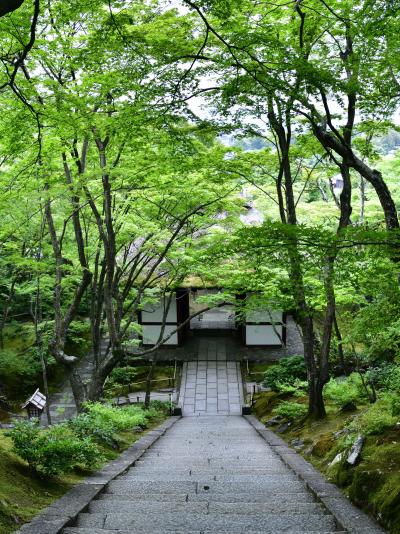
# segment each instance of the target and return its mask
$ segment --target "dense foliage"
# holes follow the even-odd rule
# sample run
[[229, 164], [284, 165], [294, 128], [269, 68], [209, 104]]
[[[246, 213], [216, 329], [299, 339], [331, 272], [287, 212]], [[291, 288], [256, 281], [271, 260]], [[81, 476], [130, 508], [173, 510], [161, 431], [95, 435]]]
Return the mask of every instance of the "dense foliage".
[[[191, 280], [225, 288], [227, 297], [244, 288], [258, 293], [271, 309], [292, 310], [304, 342], [310, 417], [325, 417], [323, 388], [335, 374], [373, 370], [384, 362], [397, 366], [400, 345], [398, 264], [399, 230], [398, 142], [399, 8], [396, 2], [375, 4], [365, 0], [355, 10], [349, 1], [268, 2], [203, 0], [119, 2], [102, 0], [46, 3], [28, 0], [0, 17], [0, 102], [2, 117], [0, 132], [0, 339], [2, 382], [9, 397], [9, 377], [18, 375], [28, 389], [48, 370], [53, 381], [51, 366], [70, 378], [77, 406], [100, 399], [104, 384], [115, 368], [126, 365], [128, 354], [155, 350], [168, 336], [162, 332], [154, 347], [144, 350], [140, 345], [140, 309]], [[27, 344], [12, 346], [15, 336], [9, 336], [11, 321], [31, 324], [31, 338]], [[91, 351], [95, 369], [87, 385], [75, 371], [80, 355]], [[103, 337], [110, 339], [104, 354], [101, 350]]]
[[122, 408], [116, 408], [98, 403], [85, 404], [85, 412], [80, 414], [67, 423], [55, 425], [46, 429], [40, 428], [38, 420], [19, 421], [9, 433], [14, 445], [14, 451], [36, 472], [43, 475], [58, 475], [78, 469], [95, 470], [105, 459], [103, 451], [98, 445], [114, 448], [118, 448], [118, 433], [125, 431], [135, 431], [145, 429], [152, 421], [157, 419], [166, 411], [164, 407], [156, 403], [151, 406], [149, 410], [144, 410], [142, 406], [130, 406]]

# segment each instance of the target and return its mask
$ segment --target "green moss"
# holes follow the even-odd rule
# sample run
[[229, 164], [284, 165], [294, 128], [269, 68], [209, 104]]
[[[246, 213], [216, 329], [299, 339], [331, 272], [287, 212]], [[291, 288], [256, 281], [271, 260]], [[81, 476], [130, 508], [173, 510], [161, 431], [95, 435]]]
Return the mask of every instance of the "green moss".
[[384, 480], [383, 473], [377, 469], [367, 470], [363, 467], [354, 469], [354, 474], [349, 490], [349, 496], [353, 502], [360, 506], [364, 506], [367, 502], [371, 507], [372, 503], [372, 497], [381, 486]]
[[0, 435], [0, 533], [7, 534], [17, 529], [19, 525], [30, 520], [42, 509], [61, 496], [75, 483], [80, 479], [75, 475], [55, 479], [45, 480], [37, 477], [33, 477], [26, 464], [11, 452], [11, 442], [1, 430]]
[[343, 488], [347, 488], [352, 482], [354, 474], [354, 470], [347, 461], [345, 457], [342, 461], [338, 462], [330, 472], [331, 478], [339, 487]]
[[333, 434], [329, 432], [330, 433], [323, 434], [315, 443], [312, 450], [312, 454], [320, 458], [324, 458], [328, 453], [334, 446], [335, 442], [334, 441]]
[[[389, 413], [384, 398], [373, 405], [364, 405], [356, 416], [338, 412], [334, 403], [326, 403], [328, 415], [324, 420], [313, 421], [308, 420], [279, 435], [289, 443], [296, 438], [302, 439], [305, 445], [301, 452], [307, 452], [304, 457], [329, 478], [333, 482], [343, 489], [342, 490], [354, 503], [367, 512], [373, 514], [391, 534], [400, 534], [400, 449], [399, 430], [394, 424], [394, 419], [390, 419], [390, 426], [382, 423]], [[255, 397], [254, 412], [262, 422], [271, 417], [271, 411], [285, 396], [268, 393], [261, 393]], [[358, 432], [367, 436], [358, 464], [354, 467], [347, 463], [348, 452]], [[332, 461], [340, 452], [344, 452], [341, 461], [331, 465]], [[335, 437], [334, 433], [342, 429], [347, 431]]]
[[373, 499], [374, 510], [377, 511], [382, 518], [382, 520], [387, 526], [392, 534], [399, 533], [400, 531], [400, 473], [391, 477], [383, 483], [380, 489], [376, 493]]
[[262, 421], [267, 420], [271, 415], [272, 410], [276, 403], [280, 395], [276, 392], [270, 391], [272, 392], [265, 392], [259, 393], [254, 396], [254, 403], [252, 407], [252, 410], [258, 418]]

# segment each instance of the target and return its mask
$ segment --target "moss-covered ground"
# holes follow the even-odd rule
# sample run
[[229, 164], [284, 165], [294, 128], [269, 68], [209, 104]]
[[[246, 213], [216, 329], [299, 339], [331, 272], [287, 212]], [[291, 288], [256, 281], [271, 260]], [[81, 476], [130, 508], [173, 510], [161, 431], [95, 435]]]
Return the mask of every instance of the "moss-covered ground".
[[[306, 420], [294, 421], [290, 427], [279, 435], [284, 439], [317, 468], [332, 482], [338, 485], [353, 503], [372, 515], [392, 534], [400, 534], [400, 423], [381, 430], [380, 433], [366, 435], [366, 440], [359, 460], [353, 468], [347, 462], [348, 453], [357, 433], [353, 428], [357, 418], [368, 417], [372, 410], [379, 411], [379, 405], [359, 404], [354, 412], [341, 413], [337, 406], [327, 402], [327, 417], [319, 422]], [[274, 415], [273, 410], [281, 401], [288, 398], [288, 394], [279, 394], [273, 391], [256, 394], [253, 412], [264, 424]], [[291, 399], [297, 402], [307, 402], [306, 397]], [[270, 426], [272, 430], [277, 431], [278, 426]], [[342, 452], [342, 459], [337, 458]]]
[[[8, 534], [16, 530], [24, 523], [28, 522], [42, 510], [50, 504], [59, 498], [75, 484], [90, 473], [84, 470], [75, 473], [56, 477], [41, 478], [31, 472], [27, 464], [12, 452], [12, 443], [5, 430], [0, 430], [0, 534]], [[100, 449], [108, 461], [115, 459], [119, 454], [147, 432], [160, 424], [167, 415], [160, 413], [159, 417], [155, 418], [146, 430], [140, 433], [131, 431], [115, 435], [119, 445], [118, 451], [103, 447]]]

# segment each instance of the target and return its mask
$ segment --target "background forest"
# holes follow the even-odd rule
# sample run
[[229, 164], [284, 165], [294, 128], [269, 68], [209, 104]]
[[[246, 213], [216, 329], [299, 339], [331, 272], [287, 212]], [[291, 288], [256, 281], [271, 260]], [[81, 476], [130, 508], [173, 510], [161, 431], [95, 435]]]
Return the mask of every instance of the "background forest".
[[[51, 393], [66, 375], [70, 381], [78, 409], [101, 398], [106, 380], [133, 355], [149, 355], [167, 339], [163, 332], [154, 348], [140, 347], [139, 309], [177, 288], [192, 284], [224, 287], [227, 302], [240, 290], [258, 291], [271, 309], [292, 310], [304, 344], [303, 408], [290, 416], [322, 421], [332, 408], [353, 401], [376, 407], [373, 417], [387, 419], [376, 435], [390, 429], [390, 441], [397, 445], [393, 453], [400, 461], [397, 438], [400, 409], [400, 242], [398, 210], [400, 203], [400, 107], [400, 1], [303, 0], [277, 2], [245, 0], [71, 0], [28, 0], [3, 2], [0, 12], [0, 396], [4, 410], [13, 409], [38, 386]], [[338, 377], [358, 384], [352, 399], [333, 392]], [[81, 356], [92, 352], [95, 369], [88, 381], [77, 370]], [[275, 388], [286, 396], [293, 384]], [[103, 338], [108, 339], [105, 354], [100, 351]], [[221, 303], [211, 298], [206, 303], [210, 308]], [[398, 478], [390, 483], [398, 489]]]

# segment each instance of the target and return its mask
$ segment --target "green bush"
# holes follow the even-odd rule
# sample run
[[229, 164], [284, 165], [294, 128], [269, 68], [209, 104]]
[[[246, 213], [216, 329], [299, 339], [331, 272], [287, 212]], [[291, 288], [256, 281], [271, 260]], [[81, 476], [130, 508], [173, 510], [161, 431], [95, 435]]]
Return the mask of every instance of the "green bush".
[[280, 393], [287, 393], [292, 394], [296, 397], [300, 397], [306, 395], [308, 390], [308, 382], [300, 380], [301, 379], [296, 379], [292, 384], [277, 382], [276, 385]]
[[103, 459], [97, 446], [90, 438], [81, 439], [73, 433], [67, 425], [58, 425], [45, 429], [40, 429], [37, 420], [19, 421], [9, 433], [13, 442], [15, 452], [28, 463], [31, 468], [38, 473], [45, 475], [55, 475], [70, 472], [79, 467], [91, 469], [96, 468]]
[[281, 391], [281, 387], [294, 386], [297, 379], [298, 380], [304, 380], [307, 378], [307, 374], [303, 356], [291, 356], [293, 357], [282, 358], [277, 364], [270, 367], [264, 374], [264, 380], [263, 382], [265, 386], [270, 388], [275, 391]]
[[332, 401], [335, 404], [342, 406], [350, 402], [356, 402], [357, 400], [365, 398], [365, 392], [362, 385], [361, 379], [358, 373], [353, 373], [344, 379], [337, 379], [333, 378], [325, 385], [323, 393], [325, 399]]
[[131, 429], [138, 426], [144, 428], [148, 425], [148, 421], [157, 418], [166, 408], [164, 403], [153, 401], [148, 410], [144, 410], [143, 405], [139, 405], [122, 407], [111, 407], [113, 406], [97, 403], [89, 403], [85, 404], [85, 413], [80, 414], [68, 423], [70, 427], [77, 436], [81, 438], [90, 437], [97, 442], [111, 447], [115, 447], [117, 441], [115, 435], [117, 432]]
[[134, 405], [118, 408], [113, 407], [110, 405], [97, 403], [86, 403], [85, 408], [90, 415], [90, 416], [96, 419], [99, 425], [112, 425], [114, 431], [122, 431], [131, 429], [133, 427], [138, 426], [144, 428], [147, 426], [149, 417], [142, 406], [134, 406]]
[[392, 416], [396, 417], [400, 416], [400, 397], [399, 393], [395, 394], [389, 394], [388, 396], [389, 402], [390, 400], [391, 410]]
[[377, 367], [369, 370], [367, 373], [368, 380], [370, 380], [377, 387], [389, 391], [400, 392], [400, 366], [395, 364], [387, 364], [387, 363]]
[[385, 396], [384, 398], [380, 399], [374, 404], [370, 405], [366, 410], [351, 422], [348, 428], [351, 431], [368, 435], [382, 434], [386, 430], [394, 426], [399, 419], [392, 414], [392, 402], [390, 396]]
[[109, 382], [113, 385], [126, 385], [132, 383], [139, 372], [137, 368], [129, 366], [115, 368], [110, 375]]
[[286, 401], [282, 401], [277, 407], [272, 410], [274, 414], [283, 417], [290, 419], [294, 419], [302, 417], [307, 414], [308, 410], [307, 406], [294, 402]]
[[82, 439], [90, 437], [97, 442], [112, 447], [116, 446], [114, 436], [115, 428], [111, 421], [107, 421], [103, 420], [94, 413], [87, 412], [89, 413], [82, 413], [74, 418], [68, 423], [70, 427], [77, 436]]

